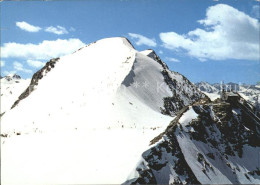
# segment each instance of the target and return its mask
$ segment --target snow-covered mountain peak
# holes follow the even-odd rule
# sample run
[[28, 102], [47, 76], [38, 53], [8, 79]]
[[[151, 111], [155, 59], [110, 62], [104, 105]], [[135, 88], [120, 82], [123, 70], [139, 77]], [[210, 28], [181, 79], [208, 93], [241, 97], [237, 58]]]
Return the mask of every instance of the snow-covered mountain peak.
[[102, 39], [97, 41], [96, 43], [105, 43], [109, 45], [110, 45], [110, 47], [117, 49], [115, 48], [119, 47], [119, 45], [125, 45], [125, 46], [130, 48], [131, 49], [135, 49], [131, 42], [125, 37], [110, 37], [112, 38], [108, 38]]
[[149, 55], [152, 53], [154, 53], [156, 52], [152, 49], [147, 49], [140, 52], [141, 53], [148, 56]]
[[[16, 140], [10, 143], [18, 142], [20, 146], [28, 147], [30, 142], [39, 141], [41, 148], [37, 149], [43, 153], [47, 151], [49, 146], [55, 147], [55, 153], [70, 159], [71, 154], [66, 152], [68, 147], [75, 148], [69, 152], [83, 153], [79, 158], [81, 164], [70, 162], [68, 168], [62, 168], [62, 174], [78, 173], [77, 181], [69, 181], [70, 175], [63, 175], [62, 181], [58, 176], [53, 176], [49, 168], [42, 168], [40, 173], [36, 174], [33, 170], [36, 163], [24, 164], [18, 157], [10, 161], [4, 157], [16, 153], [16, 148], [8, 147], [3, 157], [8, 161], [4, 164], [7, 169], [2, 175], [12, 183], [12, 174], [27, 173], [14, 180], [24, 182], [25, 178], [35, 176], [34, 183], [41, 182], [60, 184], [71, 182], [75, 184], [122, 183], [129, 174], [129, 169], [134, 166], [140, 153], [148, 146], [150, 140], [165, 129], [175, 114], [185, 106], [205, 97], [191, 82], [179, 73], [170, 71], [165, 63], [153, 52], [138, 52], [126, 38], [113, 38], [103, 39], [88, 45], [69, 55], [50, 60], [44, 67], [34, 74], [28, 87], [19, 97], [10, 110], [1, 117], [1, 134], [7, 144], [10, 138]], [[48, 157], [44, 160], [44, 165], [51, 164], [54, 171], [60, 172], [59, 163]], [[24, 157], [29, 159], [35, 156], [30, 147], [24, 150]], [[56, 134], [62, 138], [55, 143], [50, 138], [56, 138]], [[96, 172], [90, 177], [86, 177], [86, 169], [90, 173]], [[103, 146], [110, 147], [112, 142], [114, 149], [108, 148], [103, 151]], [[42, 140], [41, 134], [48, 136], [47, 140]], [[114, 169], [110, 168], [109, 162], [113, 162]], [[57, 151], [55, 146], [65, 146]], [[93, 138], [98, 145], [93, 146]], [[94, 150], [89, 150], [88, 146], [92, 146]], [[104, 176], [108, 171], [110, 175]], [[21, 167], [26, 165], [26, 170]], [[46, 175], [39, 177], [39, 174]], [[29, 142], [26, 138], [31, 138]], [[21, 143], [23, 139], [27, 141]], [[64, 140], [68, 141], [64, 145]], [[121, 153], [124, 152], [123, 159]], [[45, 176], [50, 177], [46, 180]], [[71, 138], [67, 135], [74, 136]]]
[[158, 56], [155, 51], [151, 49], [149, 49], [139, 52], [155, 60], [158, 60]]
[[[146, 96], [152, 101], [148, 101], [149, 106], [153, 103], [152, 110], [161, 111], [171, 101], [180, 101], [178, 99], [183, 99], [175, 105], [171, 106], [171, 111], [165, 111], [170, 115], [177, 111], [182, 107], [192, 101], [189, 97], [196, 91], [195, 100], [202, 96], [190, 82], [184, 77], [177, 73], [171, 73], [166, 65], [156, 54], [153, 50], [148, 50], [141, 52], [136, 51], [127, 38], [115, 37], [100, 40], [80, 49], [72, 54], [59, 58], [50, 60], [43, 68], [33, 75], [33, 76], [30, 86], [18, 99], [13, 106], [14, 107], [19, 104], [20, 101], [29, 96], [36, 88], [49, 89], [55, 89], [57, 84], [59, 84], [58, 94], [59, 90], [64, 89], [62, 93], [71, 96], [77, 92], [80, 91], [96, 94], [100, 94], [104, 98], [123, 89], [122, 87], [129, 87], [128, 90], [132, 89], [130, 94], [135, 94], [141, 101], [145, 101], [147, 103]], [[167, 100], [168, 103], [164, 103], [164, 98], [173, 96], [178, 91], [176, 100]], [[82, 84], [82, 79], [89, 79], [87, 84]], [[180, 89], [183, 84], [185, 86], [184, 95]], [[71, 84], [72, 88], [68, 89], [67, 83]], [[76, 75], [67, 75], [68, 72]], [[70, 76], [77, 77], [77, 79], [72, 78]], [[98, 83], [100, 88], [96, 89]], [[159, 77], [154, 79], [154, 75]], [[51, 92], [53, 97], [53, 92]]]
[[85, 48], [86, 47], [88, 47], [92, 45], [97, 45], [95, 46], [100, 47], [99, 49], [101, 53], [102, 51], [100, 50], [102, 50], [101, 48], [109, 50], [113, 50], [113, 49], [117, 50], [122, 47], [128, 47], [130, 49], [135, 49], [134, 47], [128, 39], [124, 37], [110, 37], [112, 38], [107, 38], [101, 39], [92, 43], [91, 43], [86, 46], [82, 48], [81, 49]]
[[196, 85], [199, 89], [200, 90], [204, 92], [211, 93], [218, 93], [219, 91], [217, 88], [206, 82], [198, 82], [200, 83], [196, 83]]
[[20, 80], [21, 78], [19, 75], [15, 74], [9, 74], [4, 77], [3, 78], [7, 81]]

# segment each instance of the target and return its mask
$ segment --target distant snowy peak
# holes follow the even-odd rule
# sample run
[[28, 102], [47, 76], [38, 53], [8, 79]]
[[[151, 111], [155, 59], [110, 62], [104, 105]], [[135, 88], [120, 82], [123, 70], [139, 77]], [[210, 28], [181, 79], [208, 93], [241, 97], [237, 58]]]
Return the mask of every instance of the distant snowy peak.
[[194, 84], [202, 91], [210, 93], [218, 93], [220, 92], [222, 88], [227, 91], [231, 91], [230, 90], [238, 92], [243, 92], [251, 89], [256, 90], [260, 90], [259, 85], [253, 85], [242, 83], [235, 83], [231, 82], [227, 83], [216, 83], [212, 84], [205, 82], [201, 82]]
[[5, 77], [9, 77], [15, 79], [21, 79], [21, 77], [19, 75], [15, 74], [10, 74]]
[[2, 78], [4, 79], [6, 79], [4, 80], [11, 82], [9, 81], [20, 80], [21, 78], [19, 75], [15, 74], [10, 74]]
[[260, 113], [260, 86], [258, 85], [239, 84], [230, 82], [226, 84], [217, 83], [213, 84], [210, 84], [206, 82], [201, 82], [195, 84], [199, 90], [200, 90], [207, 95], [213, 100], [217, 99], [215, 98], [220, 98], [220, 96], [219, 96], [222, 89], [222, 88], [227, 91], [233, 91], [237, 92], [245, 99], [254, 106]]
[[15, 74], [10, 74], [2, 78], [1, 79], [1, 88], [0, 86], [1, 92], [1, 115], [10, 109], [13, 104], [18, 98], [21, 93], [28, 87], [29, 81], [28, 79], [22, 79], [19, 75]]
[[219, 91], [219, 89], [218, 89], [212, 85], [206, 82], [200, 82], [195, 84], [198, 88], [198, 89], [204, 92], [213, 93], [218, 93]]

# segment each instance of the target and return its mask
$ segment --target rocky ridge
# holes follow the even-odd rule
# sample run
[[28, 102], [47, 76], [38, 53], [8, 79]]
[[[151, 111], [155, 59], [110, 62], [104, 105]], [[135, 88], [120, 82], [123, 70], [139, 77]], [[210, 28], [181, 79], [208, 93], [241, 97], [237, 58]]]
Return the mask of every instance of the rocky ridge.
[[219, 100], [212, 102], [196, 103], [191, 106], [186, 106], [171, 123], [163, 133], [151, 141], [152, 147], [142, 154], [142, 159], [136, 169], [137, 176], [127, 181], [126, 184], [140, 184], [144, 183], [161, 184], [210, 184], [214, 183], [227, 184], [231, 183], [239, 184], [260, 183], [260, 170], [258, 162], [258, 152], [260, 149], [260, 123], [259, 119], [251, 114], [252, 110], [246, 101], [240, 96], [239, 102], [233, 103], [223, 102]]

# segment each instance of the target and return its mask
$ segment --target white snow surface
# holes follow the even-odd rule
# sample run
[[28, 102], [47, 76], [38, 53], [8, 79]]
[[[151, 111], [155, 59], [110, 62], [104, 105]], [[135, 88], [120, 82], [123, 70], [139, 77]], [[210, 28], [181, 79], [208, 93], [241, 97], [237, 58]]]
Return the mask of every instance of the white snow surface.
[[148, 147], [149, 141], [164, 130], [173, 118], [160, 114], [160, 109], [163, 105], [162, 98], [173, 95], [168, 91], [157, 91], [157, 83], [163, 83], [162, 68], [156, 61], [142, 53], [137, 52], [125, 38], [110, 38], [98, 41], [71, 54], [60, 58], [51, 71], [41, 79], [33, 92], [26, 98], [20, 101], [16, 107], [6, 113], [1, 119], [1, 133], [9, 136], [3, 138], [1, 142], [2, 168], [1, 174], [2, 184], [100, 184], [104, 183], [117, 184], [124, 182], [134, 166], [138, 163], [138, 158]]
[[218, 98], [220, 98], [220, 95], [217, 93], [212, 93], [202, 92], [205, 94], [209, 97], [211, 101], [214, 101]]
[[193, 120], [191, 119], [193, 119], [197, 118], [198, 114], [190, 107], [188, 111], [185, 112], [179, 120], [179, 123], [183, 125], [184, 126], [185, 126]]
[[25, 135], [14, 136], [2, 141], [2, 169], [1, 176], [2, 184], [23, 184], [28, 185], [45, 184], [118, 184], [124, 182], [138, 161], [141, 154], [148, 145], [149, 141], [157, 132], [150, 129], [139, 129], [120, 128], [116, 129], [77, 130], [57, 133], [36, 133]]

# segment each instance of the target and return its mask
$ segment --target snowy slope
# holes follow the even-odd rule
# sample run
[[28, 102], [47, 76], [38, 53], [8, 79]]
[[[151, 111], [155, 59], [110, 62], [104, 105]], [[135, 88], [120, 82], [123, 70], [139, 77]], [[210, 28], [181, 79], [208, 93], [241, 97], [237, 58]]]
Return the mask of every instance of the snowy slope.
[[[72, 54], [59, 58], [50, 60], [41, 70], [34, 74], [30, 85], [14, 104], [12, 110], [1, 117], [2, 155], [2, 168], [1, 175], [3, 183], [26, 184], [78, 184], [121, 183], [126, 180], [131, 170], [138, 161], [141, 153], [148, 148], [149, 141], [155, 136], [164, 130], [172, 119], [175, 113], [184, 106], [205, 96], [183, 76], [177, 73], [170, 72], [166, 65], [157, 57], [153, 58], [150, 51], [139, 52], [134, 49], [126, 38], [110, 38], [98, 41], [80, 49]], [[181, 89], [181, 85], [185, 87], [185, 90]]]
[[13, 104], [18, 98], [21, 93], [27, 88], [30, 82], [30, 80], [28, 79], [20, 79], [22, 78], [18, 75], [14, 74], [11, 74], [1, 78], [1, 90], [0, 88], [1, 94], [1, 114], [2, 114], [10, 109]]
[[228, 103], [216, 101], [212, 103], [197, 104], [183, 109], [164, 132], [151, 141], [152, 146], [142, 154], [142, 158], [132, 174], [126, 182], [126, 184], [135, 183], [169, 184], [173, 183], [204, 184], [260, 184], [259, 156], [260, 146], [260, 121], [253, 116], [250, 112], [252, 111], [242, 97], [238, 103]]

